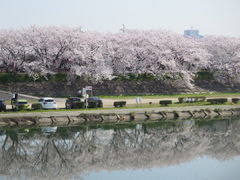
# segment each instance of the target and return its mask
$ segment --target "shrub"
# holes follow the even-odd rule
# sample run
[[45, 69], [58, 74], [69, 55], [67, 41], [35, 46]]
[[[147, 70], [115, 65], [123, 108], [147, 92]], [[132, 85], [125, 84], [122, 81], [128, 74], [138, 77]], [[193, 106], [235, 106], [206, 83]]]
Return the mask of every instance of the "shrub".
[[114, 80], [123, 80], [121, 81], [128, 80], [132, 81], [151, 80], [156, 80], [156, 76], [152, 74], [148, 73], [136, 74], [138, 73], [129, 73], [125, 74], [117, 74], [113, 75], [115, 76]]
[[52, 79], [56, 82], [66, 82], [67, 80], [67, 73], [62, 72], [58, 72], [60, 73], [57, 73], [53, 75], [52, 74]]
[[0, 73], [0, 82], [3, 83], [19, 82], [28, 82], [33, 81], [31, 77], [30, 78], [27, 74], [21, 73]]
[[115, 106], [113, 107], [122, 107], [126, 105], [126, 101], [115, 101], [113, 105]]
[[161, 105], [168, 106], [170, 104], [172, 104], [172, 100], [162, 100], [158, 103]]
[[206, 71], [202, 70], [204, 71], [200, 71], [196, 73], [196, 79], [199, 80], [205, 80], [209, 81], [213, 79], [214, 79], [214, 74], [212, 72]]
[[209, 102], [211, 104], [223, 104], [227, 102], [228, 101], [227, 98], [217, 98], [215, 99], [208, 99], [207, 102]]
[[66, 82], [67, 80], [67, 73], [61, 72], [53, 75], [49, 74], [48, 74], [46, 79], [43, 75], [39, 75], [37, 79], [33, 79], [35, 78], [29, 76], [28, 74], [24, 73], [0, 73], [0, 82], [3, 83], [21, 82], [43, 82], [49, 80], [51, 80], [55, 82]]
[[238, 98], [232, 98], [232, 103], [236, 104], [239, 103], [240, 99]]
[[40, 103], [33, 103], [31, 107], [32, 110], [36, 110], [43, 109], [42, 104]]

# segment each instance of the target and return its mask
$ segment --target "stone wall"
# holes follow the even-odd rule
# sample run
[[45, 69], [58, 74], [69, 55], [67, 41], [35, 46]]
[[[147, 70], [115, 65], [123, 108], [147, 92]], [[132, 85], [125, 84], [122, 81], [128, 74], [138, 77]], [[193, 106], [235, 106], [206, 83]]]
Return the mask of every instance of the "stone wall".
[[23, 93], [38, 96], [54, 96], [52, 97], [61, 96], [72, 96], [77, 95], [79, 90], [86, 86], [93, 86], [93, 91], [94, 95], [120, 95], [126, 94], [130, 95], [151, 94], [170, 94], [175, 93], [186, 92], [191, 91], [180, 84], [170, 84], [160, 81], [151, 81], [106, 81], [99, 83], [95, 84], [89, 83], [82, 81], [78, 81], [70, 84], [66, 82], [42, 82], [20, 83], [16, 83], [0, 84], [0, 90], [16, 91], [20, 93]]
[[79, 90], [86, 86], [93, 86], [93, 95], [134, 95], [157, 94], [166, 94], [189, 93], [198, 93], [211, 91], [230, 92], [240, 92], [240, 86], [232, 86], [225, 84], [220, 84], [215, 82], [205, 81], [196, 81], [194, 87], [190, 89], [182, 80], [168, 81], [153, 80], [137, 81], [115, 80], [109, 81], [105, 81], [97, 84], [89, 83], [80, 80], [72, 83], [62, 82], [55, 82], [51, 81], [45, 82], [11, 83], [4, 84], [0, 82], [0, 90], [4, 90], [38, 96], [46, 96], [59, 97], [74, 96], [78, 95], [78, 90]]

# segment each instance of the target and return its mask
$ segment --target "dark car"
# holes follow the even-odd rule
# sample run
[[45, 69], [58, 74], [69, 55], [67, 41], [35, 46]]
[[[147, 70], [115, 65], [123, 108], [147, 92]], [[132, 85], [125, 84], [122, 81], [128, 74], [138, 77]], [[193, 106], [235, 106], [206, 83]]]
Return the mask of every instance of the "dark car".
[[85, 101], [78, 97], [70, 97], [66, 100], [65, 105], [66, 109], [82, 108], [83, 108], [85, 104], [84, 102]]
[[0, 111], [6, 111], [6, 104], [5, 104], [3, 99], [0, 99]]
[[88, 101], [88, 108], [92, 108], [103, 107], [103, 103], [101, 99], [97, 97], [91, 97], [87, 99]]

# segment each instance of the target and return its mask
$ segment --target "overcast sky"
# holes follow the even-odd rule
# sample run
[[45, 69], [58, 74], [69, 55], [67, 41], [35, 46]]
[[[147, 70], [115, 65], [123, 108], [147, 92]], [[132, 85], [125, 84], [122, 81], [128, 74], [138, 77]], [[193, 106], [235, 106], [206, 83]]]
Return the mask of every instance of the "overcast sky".
[[86, 30], [90, 30], [106, 32], [118, 32], [122, 25], [125, 24], [126, 28], [135, 29], [165, 29], [180, 33], [191, 27], [199, 29], [200, 33], [204, 35], [208, 34], [225, 35], [240, 37], [240, 0], [0, 0], [0, 28], [15, 28], [28, 27], [32, 25], [48, 26], [50, 25], [81, 26]]

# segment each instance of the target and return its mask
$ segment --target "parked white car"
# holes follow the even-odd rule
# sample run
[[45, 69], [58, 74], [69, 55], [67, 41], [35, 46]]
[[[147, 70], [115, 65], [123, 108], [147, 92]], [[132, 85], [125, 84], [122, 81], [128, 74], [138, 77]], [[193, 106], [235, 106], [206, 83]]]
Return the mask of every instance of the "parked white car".
[[40, 98], [39, 101], [39, 103], [41, 103], [43, 109], [57, 109], [57, 105], [54, 99], [50, 97], [43, 97], [45, 98]]

